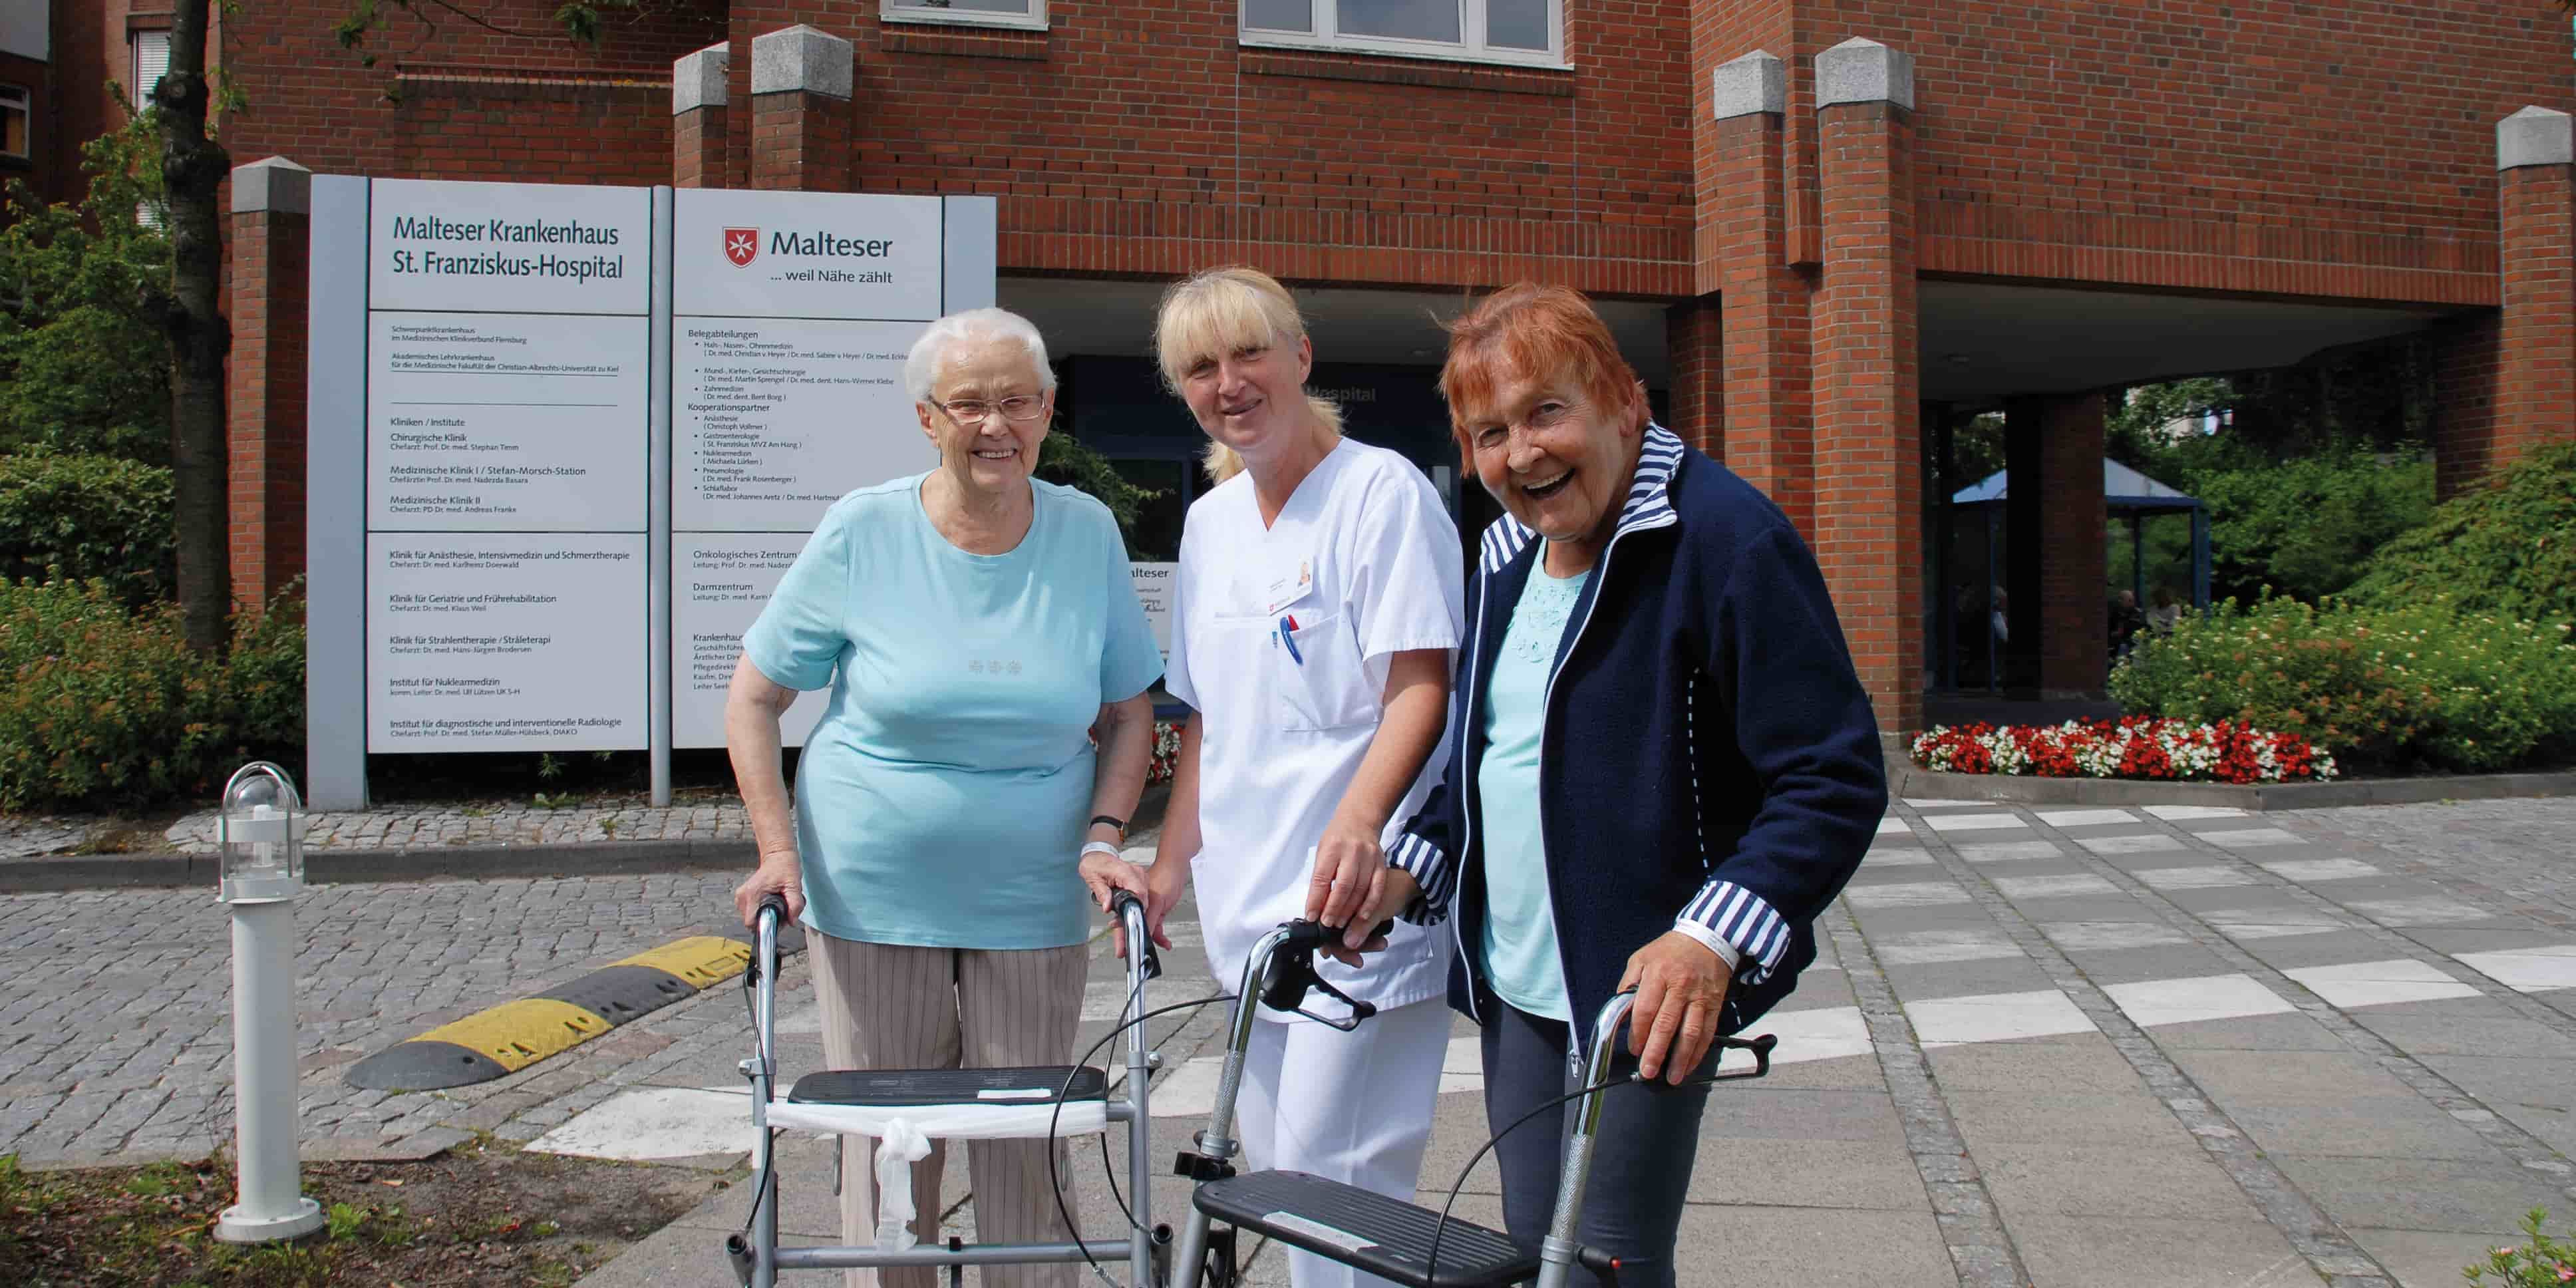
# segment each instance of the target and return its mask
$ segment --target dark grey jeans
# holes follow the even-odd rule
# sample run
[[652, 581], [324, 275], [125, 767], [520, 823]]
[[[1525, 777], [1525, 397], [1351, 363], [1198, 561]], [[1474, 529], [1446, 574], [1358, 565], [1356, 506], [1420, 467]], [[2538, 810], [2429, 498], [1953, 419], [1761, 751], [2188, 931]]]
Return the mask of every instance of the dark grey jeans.
[[[1596, 1138], [1578, 1241], [1618, 1257], [1617, 1288], [1671, 1288], [1675, 1281], [1674, 1249], [1709, 1089], [1629, 1084], [1610, 1088]], [[1529, 1015], [1487, 995], [1481, 1039], [1489, 1132], [1500, 1132], [1541, 1104], [1576, 1089], [1565, 1023]], [[1507, 1233], [1533, 1248], [1540, 1245], [1553, 1215], [1574, 1103], [1537, 1113], [1497, 1143]], [[1578, 1265], [1573, 1269], [1572, 1288], [1602, 1288], [1603, 1279]], [[1718, 1053], [1714, 1048], [1694, 1076], [1713, 1073]], [[1618, 1060], [1621, 1076], [1634, 1074], [1635, 1058], [1623, 1054]]]

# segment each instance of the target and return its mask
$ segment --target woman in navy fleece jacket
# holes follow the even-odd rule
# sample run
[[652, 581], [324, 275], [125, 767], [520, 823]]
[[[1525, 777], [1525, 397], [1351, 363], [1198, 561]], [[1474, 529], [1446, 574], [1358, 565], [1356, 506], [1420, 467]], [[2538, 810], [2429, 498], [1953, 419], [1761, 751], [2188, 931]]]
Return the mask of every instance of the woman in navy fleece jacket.
[[[1563, 1091], [1569, 1052], [1613, 993], [1636, 987], [1629, 1042], [1642, 1077], [1678, 1083], [1713, 1068], [1713, 1038], [1740, 1030], [1787, 994], [1816, 953], [1811, 923], [1859, 865], [1887, 803], [1879, 734], [1815, 560], [1790, 523], [1760, 491], [1649, 420], [1643, 387], [1581, 294], [1523, 283], [1501, 290], [1455, 323], [1441, 383], [1466, 463], [1508, 512], [1487, 530], [1468, 590], [1469, 645], [1460, 658], [1443, 784], [1395, 845], [1376, 906], [1456, 928], [1451, 1003], [1481, 1023], [1488, 1120], [1496, 1132]], [[1621, 1288], [1660, 1288], [1673, 1282], [1672, 1251], [1707, 1091], [1629, 1086], [1608, 1094], [1580, 1239], [1621, 1258]], [[1561, 1109], [1511, 1131], [1498, 1147], [1508, 1231], [1533, 1244], [1545, 1232], [1557, 1183]]]

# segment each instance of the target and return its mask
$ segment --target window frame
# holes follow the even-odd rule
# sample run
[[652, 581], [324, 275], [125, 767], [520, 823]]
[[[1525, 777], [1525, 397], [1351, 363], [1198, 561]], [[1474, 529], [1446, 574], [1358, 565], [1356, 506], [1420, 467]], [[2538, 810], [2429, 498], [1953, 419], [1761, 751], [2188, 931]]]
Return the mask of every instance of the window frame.
[[[0, 82], [0, 113], [14, 112], [21, 120], [23, 147], [14, 152], [0, 144], [0, 160], [21, 163], [32, 162], [35, 142], [34, 119], [34, 95], [32, 87], [12, 82]], [[0, 130], [0, 138], [5, 138], [5, 130]]]
[[1253, 28], [1247, 25], [1249, 0], [1237, 0], [1238, 41], [1243, 47], [1289, 49], [1557, 70], [1573, 70], [1565, 55], [1565, 0], [1547, 0], [1550, 46], [1544, 51], [1486, 45], [1487, 0], [1461, 0], [1461, 40], [1450, 42], [1339, 33], [1337, 24], [1339, 0], [1308, 0], [1311, 32], [1296, 32]]
[[1026, 0], [1030, 11], [1025, 15], [976, 10], [950, 9], [916, 0], [880, 0], [879, 13], [881, 22], [943, 26], [960, 26], [1043, 32], [1048, 30], [1047, 0]]

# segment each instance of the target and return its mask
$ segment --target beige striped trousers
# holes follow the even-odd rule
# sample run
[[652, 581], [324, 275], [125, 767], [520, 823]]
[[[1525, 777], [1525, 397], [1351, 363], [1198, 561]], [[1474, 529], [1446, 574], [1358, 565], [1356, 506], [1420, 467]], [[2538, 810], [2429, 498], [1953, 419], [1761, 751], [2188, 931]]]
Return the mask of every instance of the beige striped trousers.
[[[826, 1060], [832, 1069], [922, 1069], [1061, 1065], [1072, 1058], [1089, 959], [1086, 945], [1030, 950], [947, 949], [847, 941], [809, 931]], [[990, 1244], [1073, 1240], [1058, 1211], [1043, 1139], [968, 1140], [977, 1240]], [[841, 1210], [845, 1242], [863, 1246], [875, 1241], [873, 1139], [851, 1136], [843, 1151]], [[916, 1234], [924, 1246], [940, 1242], [945, 1141], [934, 1141], [929, 1155], [913, 1165]], [[985, 1288], [1074, 1288], [1078, 1265], [987, 1266], [980, 1270]], [[848, 1271], [847, 1288], [870, 1288], [879, 1275], [885, 1288], [933, 1288], [938, 1273], [927, 1267]], [[1066, 1160], [1060, 1152], [1057, 1164], [1068, 1178], [1065, 1203], [1079, 1221]]]

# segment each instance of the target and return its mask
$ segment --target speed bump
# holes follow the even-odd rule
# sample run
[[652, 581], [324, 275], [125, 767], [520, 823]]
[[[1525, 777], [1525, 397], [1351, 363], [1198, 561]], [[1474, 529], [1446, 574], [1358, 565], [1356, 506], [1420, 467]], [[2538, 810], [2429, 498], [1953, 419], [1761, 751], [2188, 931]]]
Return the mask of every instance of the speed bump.
[[506, 1002], [409, 1038], [352, 1065], [346, 1079], [352, 1086], [389, 1091], [424, 1091], [470, 1085], [496, 1079], [599, 1037], [614, 1028], [741, 975], [753, 955], [750, 943], [724, 936], [694, 936], [642, 951], [535, 996]]

